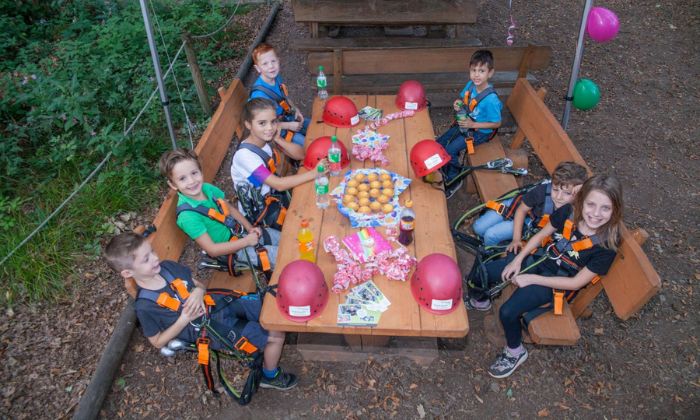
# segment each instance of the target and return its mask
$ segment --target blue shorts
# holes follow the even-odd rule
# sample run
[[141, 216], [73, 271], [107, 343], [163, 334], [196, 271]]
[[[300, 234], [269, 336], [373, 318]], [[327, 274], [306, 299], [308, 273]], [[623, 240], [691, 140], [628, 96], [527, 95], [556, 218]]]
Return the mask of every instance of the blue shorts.
[[[264, 349], [267, 343], [269, 334], [259, 323], [259, 318], [262, 306], [262, 302], [258, 294], [242, 297], [227, 303], [227, 297], [215, 297], [216, 304], [220, 309], [212, 309], [211, 320], [217, 325], [212, 325], [216, 329], [217, 333], [231, 343], [234, 344], [244, 337], [261, 351]], [[226, 349], [226, 346], [222, 344], [218, 338], [209, 334], [211, 341], [212, 348], [216, 350], [223, 348]]]

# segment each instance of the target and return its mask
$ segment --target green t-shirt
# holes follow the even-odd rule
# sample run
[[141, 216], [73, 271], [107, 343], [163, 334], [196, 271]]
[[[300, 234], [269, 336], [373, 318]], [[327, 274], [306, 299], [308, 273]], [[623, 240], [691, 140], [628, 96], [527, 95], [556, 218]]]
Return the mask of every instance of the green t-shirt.
[[[177, 225], [190, 237], [195, 240], [205, 233], [208, 233], [214, 243], [220, 243], [227, 242], [230, 237], [230, 231], [225, 225], [208, 217], [192, 211], [182, 211], [177, 218]], [[210, 208], [216, 209], [215, 199], [225, 197], [224, 192], [213, 185], [204, 182], [202, 190], [207, 199], [201, 201], [190, 198], [178, 192], [178, 206], [185, 203], [195, 207], [201, 205]]]

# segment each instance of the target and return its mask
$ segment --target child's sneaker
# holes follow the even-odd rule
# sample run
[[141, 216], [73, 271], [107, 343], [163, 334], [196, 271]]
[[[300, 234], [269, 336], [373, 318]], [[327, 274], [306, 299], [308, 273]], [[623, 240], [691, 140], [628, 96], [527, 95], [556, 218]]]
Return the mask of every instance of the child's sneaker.
[[512, 356], [505, 347], [500, 355], [496, 359], [494, 363], [489, 367], [488, 372], [493, 378], [505, 378], [511, 375], [516, 369], [519, 366], [527, 359], [528, 353], [526, 349], [518, 356]]
[[280, 366], [276, 375], [272, 378], [268, 378], [263, 374], [260, 384], [260, 388], [266, 388], [282, 390], [288, 390], [294, 387], [298, 384], [298, 379], [296, 375], [289, 373], [284, 372]]
[[483, 311], [483, 312], [491, 310], [492, 305], [490, 300], [483, 301], [478, 301], [472, 298], [466, 298], [465, 303], [467, 309], [472, 310]]

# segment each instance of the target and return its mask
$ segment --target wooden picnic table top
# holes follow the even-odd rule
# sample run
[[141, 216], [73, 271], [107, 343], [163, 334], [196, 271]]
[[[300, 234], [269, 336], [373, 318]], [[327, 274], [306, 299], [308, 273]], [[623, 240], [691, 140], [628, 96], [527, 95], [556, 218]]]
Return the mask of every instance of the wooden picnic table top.
[[[286, 319], [277, 308], [275, 297], [269, 294], [265, 298], [260, 319], [263, 326], [269, 330], [296, 332], [352, 334], [388, 336], [462, 337], [469, 331], [467, 314], [463, 302], [459, 300], [457, 309], [446, 315], [436, 315], [421, 309], [412, 296], [410, 288], [410, 272], [406, 282], [392, 281], [381, 275], [375, 275], [373, 280], [391, 302], [388, 310], [383, 313], [376, 327], [346, 327], [337, 325], [337, 305], [345, 302], [347, 291], [338, 294], [330, 291], [328, 304], [320, 316], [306, 322], [296, 322]], [[413, 180], [408, 189], [401, 194], [400, 201], [409, 198], [413, 200], [416, 217], [416, 225], [413, 242], [408, 246], [409, 252], [419, 260], [429, 254], [439, 252], [456, 259], [456, 253], [450, 229], [444, 193], [415, 178], [408, 159], [411, 147], [420, 140], [434, 137], [433, 127], [427, 110], [422, 110], [410, 118], [394, 120], [380, 129], [381, 134], [390, 135], [389, 146], [385, 153], [390, 162], [386, 169]], [[324, 211], [315, 207], [315, 193], [313, 183], [309, 182], [295, 188], [282, 232], [276, 266], [270, 284], [277, 284], [280, 273], [285, 266], [298, 258], [297, 233], [302, 219], [308, 219], [313, 232], [317, 263], [324, 274], [327, 285], [331, 288], [337, 267], [333, 256], [323, 250], [322, 241], [330, 235], [335, 235], [339, 240], [357, 230], [351, 228], [349, 220], [339, 212], [334, 202]], [[322, 122], [323, 101], [316, 99], [313, 105], [312, 121], [307, 132], [307, 146], [312, 140], [325, 135], [335, 135], [351, 151], [351, 137], [360, 126], [352, 128], [335, 128]], [[395, 104], [395, 96], [354, 95], [349, 97], [359, 109], [367, 105], [382, 109], [385, 115], [398, 111]], [[352, 159], [350, 168], [354, 169], [375, 167], [372, 162], [362, 162]], [[340, 182], [342, 177], [331, 177], [330, 184], [331, 192]], [[382, 233], [385, 228], [376, 228]]]

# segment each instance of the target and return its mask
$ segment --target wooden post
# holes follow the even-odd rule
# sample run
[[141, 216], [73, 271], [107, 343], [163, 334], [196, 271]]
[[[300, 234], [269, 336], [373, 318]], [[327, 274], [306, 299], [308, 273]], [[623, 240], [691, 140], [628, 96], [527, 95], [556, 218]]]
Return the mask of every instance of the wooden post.
[[534, 52], [535, 48], [532, 44], [528, 44], [528, 46], [525, 51], [521, 60], [519, 67], [518, 78], [522, 78], [527, 76], [527, 74], [529, 67], [530, 61]]
[[212, 112], [209, 101], [208, 95], [206, 91], [206, 86], [202, 77], [194, 49], [192, 47], [192, 41], [188, 33], [183, 33], [182, 38], [189, 67], [191, 71], [194, 83], [200, 104], [206, 116], [211, 116]]

